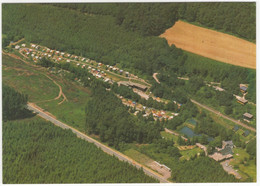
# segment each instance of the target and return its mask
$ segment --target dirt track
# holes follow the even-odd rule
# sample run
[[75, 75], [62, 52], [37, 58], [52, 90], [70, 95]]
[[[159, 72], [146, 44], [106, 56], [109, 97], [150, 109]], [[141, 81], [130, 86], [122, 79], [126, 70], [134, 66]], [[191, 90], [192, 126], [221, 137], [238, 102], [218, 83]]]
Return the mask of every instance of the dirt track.
[[239, 38], [226, 34], [208, 29], [196, 26], [182, 21], [177, 21], [174, 26], [166, 30], [166, 32], [159, 36], [167, 39], [169, 45], [173, 44], [177, 47], [190, 52], [206, 57], [223, 62], [231, 64], [249, 68], [256, 69], [256, 46], [255, 44]]
[[[56, 98], [48, 100], [40, 101], [36, 103], [44, 102], [53, 101], [58, 99], [62, 96], [63, 96], [63, 100], [62, 101], [58, 103], [58, 105], [62, 104], [64, 101], [68, 101], [68, 100], [65, 94], [63, 93], [62, 88], [58, 83], [49, 76], [41, 72], [39, 72], [51, 80], [55, 84], [59, 87], [59, 94]], [[14, 55], [16, 54], [6, 53], [2, 51], [3, 54], [22, 61], [27, 64], [34, 67], [38, 67], [24, 60], [18, 56]], [[20, 54], [24, 56], [21, 52]], [[42, 68], [37, 68], [40, 69]]]

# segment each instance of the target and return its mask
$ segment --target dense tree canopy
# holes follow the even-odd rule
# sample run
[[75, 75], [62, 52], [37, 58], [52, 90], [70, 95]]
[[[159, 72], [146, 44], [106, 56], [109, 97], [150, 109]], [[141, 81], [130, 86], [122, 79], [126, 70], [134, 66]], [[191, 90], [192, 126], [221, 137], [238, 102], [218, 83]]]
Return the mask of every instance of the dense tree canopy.
[[160, 133], [161, 127], [152, 122], [148, 123], [149, 122], [145, 123], [130, 115], [127, 108], [122, 104], [121, 100], [116, 97], [113, 93], [105, 90], [104, 88], [96, 87], [93, 91], [93, 95], [91, 100], [87, 103], [86, 110], [86, 130], [88, 133], [92, 133], [100, 135], [101, 141], [109, 142], [109, 145], [114, 145], [118, 147], [119, 143], [127, 143], [137, 141], [140, 143], [151, 143], [153, 139], [157, 139], [160, 138]]
[[186, 161], [182, 163], [179, 163], [176, 167], [172, 172], [172, 178], [178, 182], [182, 182], [180, 183], [187, 182], [236, 182], [236, 180], [233, 175], [229, 175], [225, 172], [220, 164], [212, 159], [211, 159], [207, 157], [199, 157], [194, 160], [190, 161]]
[[124, 26], [124, 27], [133, 31], [137, 31], [144, 35], [153, 35], [157, 36], [164, 32], [164, 30], [173, 25], [179, 19], [184, 19], [190, 22], [197, 22], [204, 26], [231, 33], [247, 39], [254, 41], [256, 37], [256, 4], [243, 2], [238, 3], [208, 2], [209, 3], [201, 2], [196, 2], [192, 3], [121, 3], [99, 4], [54, 4], [57, 6], [78, 10], [92, 14], [109, 15], [113, 15], [116, 19], [116, 23]]
[[26, 106], [28, 99], [27, 95], [24, 95], [16, 91], [12, 87], [6, 86], [8, 85], [3, 84], [2, 89], [2, 102], [3, 108], [2, 106], [3, 115], [3, 119], [4, 121], [9, 120], [11, 120], [19, 118], [24, 117], [25, 114], [29, 112], [26, 111]]
[[59, 128], [50, 123], [35, 119], [34, 121], [25, 121], [3, 122], [3, 183], [8, 184], [16, 184], [49, 183], [127, 183], [156, 182], [158, 181], [145, 175], [143, 171], [139, 170], [125, 162], [121, 162], [116, 158], [105, 153], [94, 145], [76, 137], [77, 136], [70, 131]]

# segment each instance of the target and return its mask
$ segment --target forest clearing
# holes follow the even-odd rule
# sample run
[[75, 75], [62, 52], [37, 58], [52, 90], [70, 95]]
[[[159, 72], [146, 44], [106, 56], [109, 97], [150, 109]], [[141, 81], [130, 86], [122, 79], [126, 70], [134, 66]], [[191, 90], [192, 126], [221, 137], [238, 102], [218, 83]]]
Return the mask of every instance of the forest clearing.
[[166, 38], [169, 45], [173, 44], [177, 47], [190, 52], [206, 57], [216, 60], [234, 65], [240, 66], [248, 68], [256, 69], [256, 45], [248, 41], [238, 38], [234, 36], [208, 29], [197, 26], [181, 21], [177, 21], [174, 26], [166, 30], [160, 37]]

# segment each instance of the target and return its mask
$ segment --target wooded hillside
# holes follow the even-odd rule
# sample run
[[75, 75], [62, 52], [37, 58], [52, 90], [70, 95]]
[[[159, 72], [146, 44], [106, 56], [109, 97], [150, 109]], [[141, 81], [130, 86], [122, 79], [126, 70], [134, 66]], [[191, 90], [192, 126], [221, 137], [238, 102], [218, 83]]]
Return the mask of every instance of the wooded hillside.
[[190, 22], [195, 22], [207, 27], [216, 29], [225, 32], [227, 32], [254, 42], [256, 38], [256, 3], [239, 2], [233, 3], [235, 2], [196, 2], [192, 3], [188, 3], [127, 3], [95, 4], [54, 4], [57, 6], [68, 8], [75, 9], [92, 14], [109, 15], [115, 16], [117, 24], [122, 25], [126, 28], [133, 31], [137, 31], [145, 35], [151, 35], [158, 36], [175, 23], [179, 19], [184, 19]]

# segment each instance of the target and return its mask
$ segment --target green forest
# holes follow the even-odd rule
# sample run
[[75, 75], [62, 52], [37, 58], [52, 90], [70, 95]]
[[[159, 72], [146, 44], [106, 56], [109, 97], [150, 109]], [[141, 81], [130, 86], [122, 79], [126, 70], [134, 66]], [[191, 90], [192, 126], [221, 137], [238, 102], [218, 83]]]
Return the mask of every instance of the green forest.
[[12, 120], [26, 117], [26, 116], [30, 115], [30, 113], [26, 108], [26, 104], [28, 100], [28, 96], [20, 93], [16, 91], [12, 88], [7, 85], [3, 84], [2, 87], [2, 106], [3, 110], [2, 111], [3, 121]]
[[[195, 157], [189, 161], [179, 161], [180, 153], [172, 141], [163, 140], [160, 134], [164, 127], [175, 130], [190, 118], [199, 119], [194, 131], [202, 135], [185, 141], [180, 137], [177, 144], [190, 145], [198, 142], [209, 145], [209, 151], [213, 151], [215, 147], [221, 146], [222, 140], [228, 140], [232, 139], [235, 145], [246, 149], [251, 159], [256, 159], [256, 141], [252, 141], [248, 144], [242, 143], [238, 135], [222, 126], [215, 123], [209, 116], [202, 112], [191, 102], [190, 98], [195, 99], [237, 119], [241, 117], [244, 112], [249, 112], [255, 115], [255, 108], [247, 105], [243, 107], [234, 101], [233, 94], [240, 94], [239, 83], [249, 84], [247, 99], [256, 104], [256, 71], [222, 63], [196, 56], [168, 44], [166, 40], [158, 36], [180, 19], [207, 27], [230, 33], [251, 41], [255, 41], [255, 3], [131, 3], [83, 4], [3, 4], [2, 12], [3, 48], [9, 45], [10, 41], [16, 41], [24, 37], [27, 41], [46, 46], [50, 48], [89, 58], [105, 64], [113, 65], [130, 72], [149, 81], [152, 85], [150, 90], [155, 96], [171, 100], [168, 104], [159, 103], [151, 99], [145, 100], [128, 88], [123, 86], [111, 85], [93, 77], [87, 70], [75, 66], [69, 63], [54, 63], [44, 58], [37, 64], [47, 68], [51, 67], [68, 71], [66, 78], [72, 81], [79, 78], [81, 84], [90, 90], [90, 97], [85, 106], [86, 120], [84, 132], [88, 134], [97, 135], [102, 142], [119, 150], [125, 149], [134, 144], [145, 144], [142, 148], [142, 153], [167, 164], [172, 170], [172, 180], [179, 182], [236, 182], [235, 178], [227, 174], [218, 163], [204, 156]], [[8, 86], [3, 85], [3, 132], [3, 157], [4, 167], [3, 175], [5, 183], [108, 183], [157, 182], [155, 180], [143, 175], [142, 171], [105, 154], [93, 145], [79, 139], [69, 131], [65, 131], [40, 120], [34, 121], [10, 121], [26, 115], [25, 104], [28, 100], [27, 96], [17, 92]], [[144, 118], [142, 112], [134, 116], [134, 110], [127, 108], [115, 94], [119, 94], [146, 106], [180, 113], [170, 121], [154, 121], [153, 117]], [[205, 85], [205, 81], [219, 82], [226, 92], [218, 92]], [[161, 83], [157, 83], [151, 76], [156, 72]], [[189, 81], [179, 80], [178, 76], [189, 77]], [[216, 137], [213, 141], [209, 142], [207, 137]], [[182, 105], [179, 109], [174, 101]], [[27, 116], [34, 116], [29, 111]], [[163, 157], [170, 157], [166, 161]]]
[[[115, 65], [126, 70], [152, 81], [151, 75], [155, 72], [159, 72], [161, 81], [166, 85], [161, 85], [161, 89], [155, 85], [153, 86], [154, 94], [160, 96], [167, 98], [172, 97], [179, 97], [173, 95], [184, 95], [179, 98], [179, 102], [185, 102], [185, 94], [179, 86], [176, 90], [174, 85], [181, 85], [184, 83], [177, 80], [176, 77], [183, 76], [193, 77], [221, 83], [224, 88], [235, 93], [239, 91], [238, 86], [239, 83], [249, 84], [249, 90], [251, 93], [246, 97], [251, 101], [255, 103], [256, 99], [256, 71], [236, 66], [220, 63], [214, 61], [205, 63], [203, 57], [202, 59], [191, 57], [173, 45], [170, 47], [165, 39], [153, 36], [145, 36], [137, 31], [132, 31], [117, 23], [116, 19], [111, 12], [116, 12], [119, 7], [126, 11], [131, 8], [141, 12], [142, 8], [152, 11], [152, 7], [163, 7], [167, 4], [146, 4], [65, 4], [65, 8], [56, 7], [49, 4], [3, 4], [3, 32], [5, 35], [3, 44], [7, 43], [20, 37], [24, 37], [29, 41], [41, 44], [57, 50], [65, 51], [72, 54], [81, 55], [109, 65]], [[82, 11], [74, 10], [79, 6], [85, 7]], [[89, 10], [91, 14], [83, 14], [82, 12]], [[236, 6], [243, 5], [239, 3], [232, 3]], [[128, 22], [139, 22], [134, 19]], [[136, 18], [142, 18], [142, 16], [133, 16]], [[170, 6], [177, 6], [174, 2]], [[253, 7], [254, 3], [247, 6]], [[209, 3], [212, 7], [215, 3]], [[125, 16], [129, 14], [122, 12]], [[193, 90], [197, 90], [196, 85]], [[134, 27], [139, 28], [138, 24]], [[166, 87], [172, 87], [170, 90]], [[63, 4], [58, 5], [63, 7]]]
[[[17, 118], [19, 112], [24, 112], [27, 101], [25, 96], [17, 92], [8, 86], [3, 84], [3, 116], [7, 119], [3, 123], [3, 183], [8, 184], [21, 184], [44, 183], [154, 183], [158, 181], [145, 175], [143, 171], [139, 170], [125, 162], [121, 162], [116, 158], [104, 153], [101, 149], [99, 149], [93, 144], [91, 144], [79, 138], [69, 130], [64, 130], [38, 118], [24, 118], [20, 120], [11, 121]], [[27, 117], [33, 117], [32, 112], [30, 116], [27, 113]]]
[[116, 23], [123, 26], [127, 29], [134, 31], [137, 31], [144, 35], [150, 35], [157, 36], [164, 32], [168, 28], [172, 26], [178, 19], [183, 19], [193, 23], [198, 23], [203, 26], [216, 29], [225, 32], [231, 33], [237, 36], [253, 41], [256, 39], [256, 3], [247, 3], [243, 2], [237, 3], [210, 2], [206, 3], [198, 2], [192, 3], [122, 3], [100, 4], [53, 4], [56, 6], [73, 9], [92, 14], [107, 15], [113, 15], [116, 19]]
[[186, 161], [176, 167], [176, 169], [172, 171], [173, 179], [180, 183], [186, 182], [184, 183], [191, 182], [236, 182], [236, 180], [233, 175], [227, 175], [223, 170], [222, 166], [217, 162], [207, 157], [199, 157], [194, 160], [190, 161]]
[[48, 122], [38, 119], [27, 120], [23, 121], [9, 121], [3, 123], [3, 183], [8, 184], [58, 183], [154, 183], [158, 181], [145, 175], [143, 171], [139, 170], [125, 162], [121, 162], [116, 158], [105, 153], [94, 145], [76, 137], [77, 136], [70, 131], [59, 128]]

